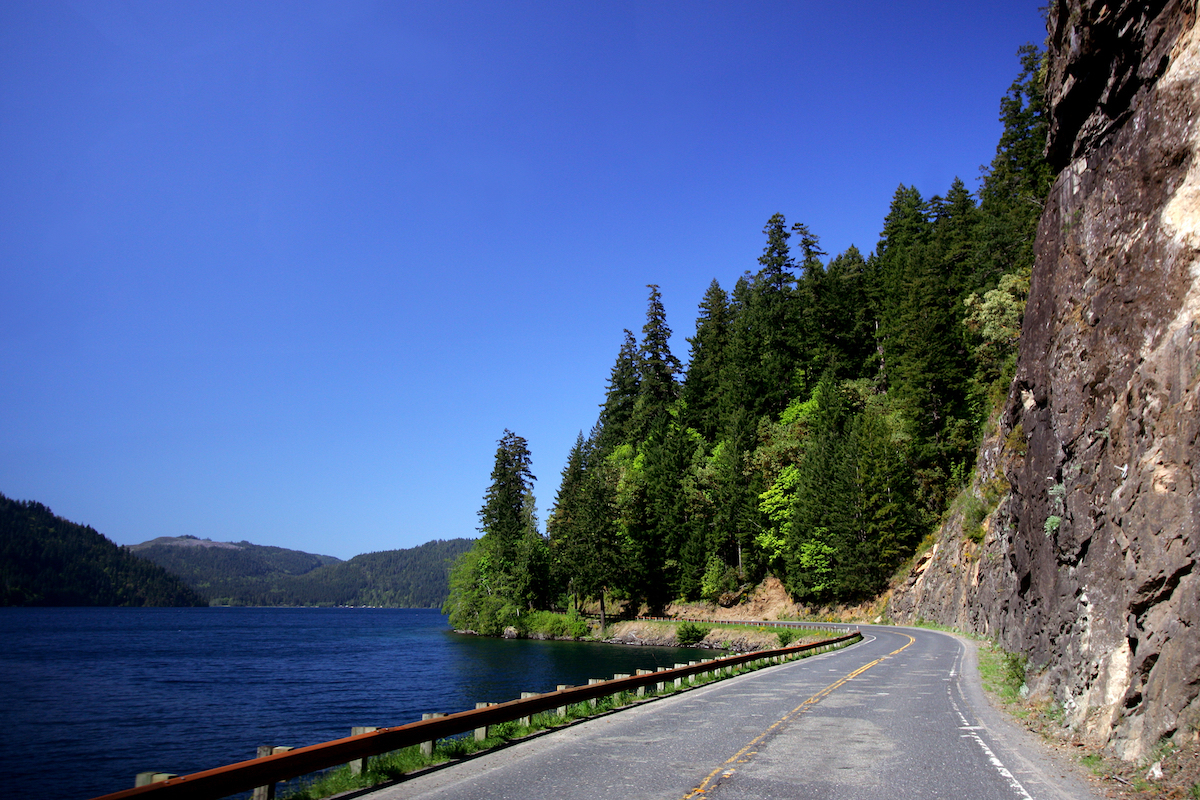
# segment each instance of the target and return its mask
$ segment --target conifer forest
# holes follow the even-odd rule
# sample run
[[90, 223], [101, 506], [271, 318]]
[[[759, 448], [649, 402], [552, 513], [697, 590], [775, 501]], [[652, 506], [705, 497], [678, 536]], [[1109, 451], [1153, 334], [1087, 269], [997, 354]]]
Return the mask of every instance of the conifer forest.
[[1020, 73], [1000, 102], [1001, 137], [974, 195], [961, 179], [931, 198], [904, 184], [896, 189], [874, 250], [825, 254], [816, 231], [779, 213], [766, 220], [762, 255], [731, 287], [713, 280], [697, 310], [685, 367], [668, 345], [672, 331], [657, 286], [651, 284], [641, 335], [626, 329], [595, 421], [585, 421], [568, 459], [542, 534], [533, 497], [532, 456], [524, 439], [510, 430], [502, 434], [480, 516], [481, 539], [454, 564], [447, 610], [455, 627], [497, 634], [527, 611], [620, 601], [654, 611], [677, 599], [716, 599], [769, 574], [779, 577], [795, 600], [814, 606], [874, 597], [934, 528], [968, 476], [987, 420], [1009, 391], [1031, 268], [1037, 220], [1054, 174], [1042, 156], [1047, 134], [1042, 95], [1043, 53], [1028, 45], [1020, 50]]

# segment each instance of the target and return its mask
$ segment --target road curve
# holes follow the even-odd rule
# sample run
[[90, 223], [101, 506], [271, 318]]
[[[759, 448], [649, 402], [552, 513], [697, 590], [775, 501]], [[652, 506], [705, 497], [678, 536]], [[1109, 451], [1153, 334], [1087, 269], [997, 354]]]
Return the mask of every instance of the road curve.
[[1057, 766], [1026, 733], [1008, 724], [987, 702], [980, 689], [973, 645], [956, 637], [922, 629], [863, 626], [864, 641], [849, 648], [726, 680], [547, 734], [369, 793], [370, 800], [421, 800], [652, 798], [670, 800], [774, 798], [887, 799], [916, 797], [985, 800], [1062, 800], [1098, 797], [1071, 771]]

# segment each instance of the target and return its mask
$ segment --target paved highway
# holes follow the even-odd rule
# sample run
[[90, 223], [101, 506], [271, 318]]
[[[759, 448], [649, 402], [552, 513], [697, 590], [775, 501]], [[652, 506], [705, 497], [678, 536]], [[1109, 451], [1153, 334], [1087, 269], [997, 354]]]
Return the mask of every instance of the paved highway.
[[987, 702], [980, 689], [973, 644], [928, 630], [864, 626], [865, 641], [846, 649], [729, 679], [550, 733], [369, 793], [370, 800], [566, 799], [637, 798], [741, 800], [745, 798], [820, 798], [854, 800], [929, 798], [988, 800], [1060, 800], [1098, 797], [1068, 769], [1058, 767], [1025, 732], [1010, 726]]

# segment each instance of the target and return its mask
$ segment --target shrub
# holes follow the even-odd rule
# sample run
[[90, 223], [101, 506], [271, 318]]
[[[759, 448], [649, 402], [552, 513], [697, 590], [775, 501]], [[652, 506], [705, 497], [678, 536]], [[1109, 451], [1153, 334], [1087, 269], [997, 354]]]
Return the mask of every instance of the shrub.
[[780, 647], [786, 647], [798, 638], [796, 631], [786, 628], [777, 633], [778, 642]]
[[1005, 449], [1013, 453], [1019, 457], [1025, 457], [1028, 447], [1022, 424], [1018, 423], [1005, 438]]
[[982, 493], [983, 499], [989, 508], [993, 508], [998, 504], [1002, 497], [1008, 493], [1011, 489], [1011, 485], [1007, 479], [1002, 475], [998, 474], [983, 484], [982, 489]]
[[546, 611], [538, 611], [528, 612], [520, 617], [522, 631], [528, 634], [538, 634], [554, 637], [584, 638], [589, 632], [589, 626], [587, 621], [573, 609], [565, 614]]
[[1023, 654], [1011, 653], [1004, 653], [1004, 674], [1005, 682], [1012, 692], [1017, 693], [1026, 682], [1027, 657]]
[[962, 529], [966, 538], [975, 543], [981, 543], [985, 537], [985, 531], [982, 524], [988, 513], [986, 502], [976, 497], [968, 491], [962, 501], [963, 517]]
[[678, 643], [682, 646], [690, 646], [702, 641], [711, 629], [689, 622], [683, 622], [678, 625], [676, 629], [676, 636]]

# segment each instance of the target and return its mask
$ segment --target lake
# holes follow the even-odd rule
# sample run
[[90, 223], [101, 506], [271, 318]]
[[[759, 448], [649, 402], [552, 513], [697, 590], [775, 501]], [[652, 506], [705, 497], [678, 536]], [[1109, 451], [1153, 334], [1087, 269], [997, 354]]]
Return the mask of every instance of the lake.
[[0, 796], [79, 800], [131, 787], [138, 772], [151, 770], [184, 774], [252, 758], [259, 744], [302, 746], [344, 737], [355, 725], [393, 726], [421, 719], [422, 712], [453, 712], [474, 708], [476, 701], [501, 702], [519, 697], [521, 691], [552, 691], [560, 683], [576, 685], [598, 678], [713, 656], [711, 651], [582, 643], [492, 639], [455, 634], [437, 610], [414, 609], [201, 608], [197, 609], [57, 608], [0, 608]]

